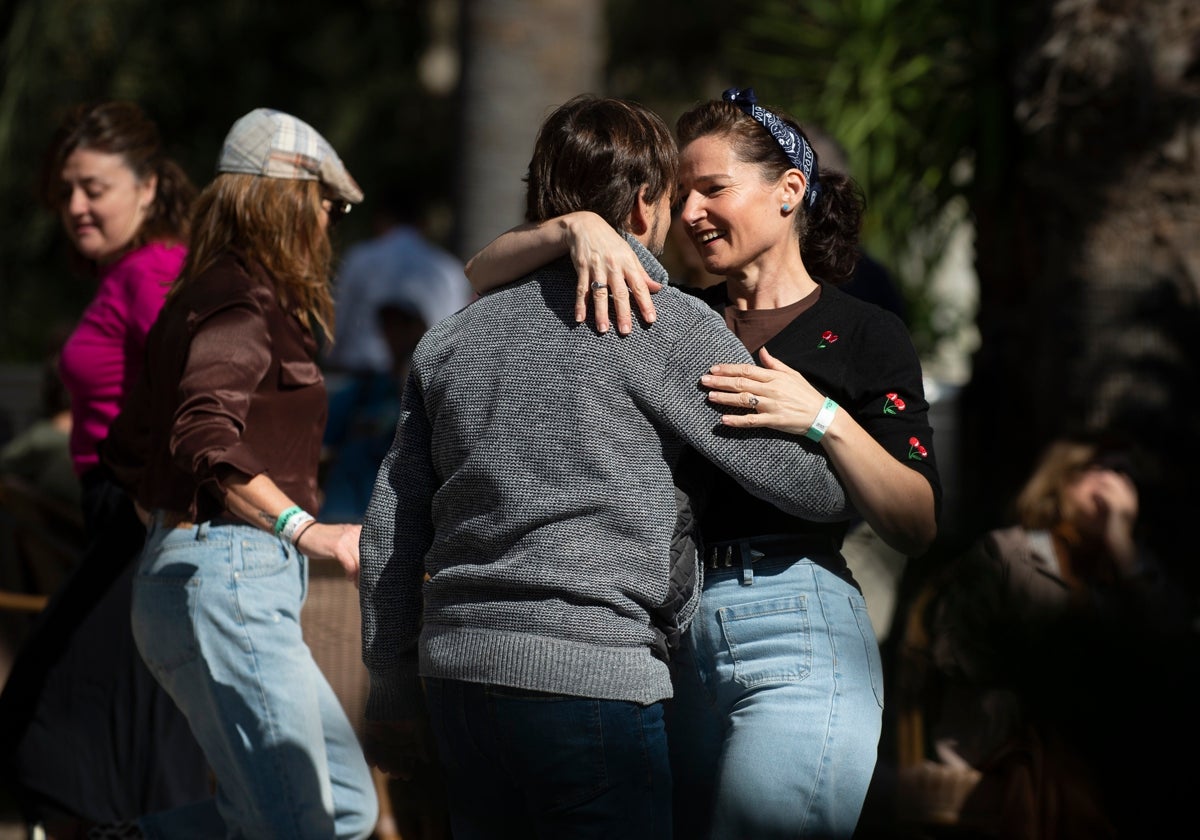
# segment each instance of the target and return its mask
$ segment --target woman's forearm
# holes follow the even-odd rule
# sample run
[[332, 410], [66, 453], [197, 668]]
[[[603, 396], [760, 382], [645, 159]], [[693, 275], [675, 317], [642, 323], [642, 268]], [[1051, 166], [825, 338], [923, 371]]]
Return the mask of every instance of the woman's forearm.
[[881, 538], [893, 548], [909, 556], [918, 556], [926, 552], [936, 536], [937, 530], [933, 490], [925, 477], [896, 460], [845, 411], [839, 411], [822, 438], [822, 444], [856, 508]]
[[272, 532], [277, 518], [281, 512], [295, 504], [265, 473], [249, 478], [231, 478], [226, 483], [227, 492], [226, 505], [230, 512], [247, 522], [263, 530]]
[[569, 254], [576, 271], [575, 320], [582, 324], [586, 319], [591, 304], [597, 331], [606, 333], [610, 326], [610, 305], [619, 333], [628, 334], [632, 331], [634, 306], [648, 325], [657, 318], [652, 296], [662, 286], [652, 279], [623, 235], [597, 214], [589, 211], [579, 211], [541, 222], [519, 226], [496, 238], [467, 263], [466, 272], [474, 290], [481, 294], [519, 278], [556, 259]]
[[[248, 479], [236, 478], [227, 481], [226, 504], [231, 513], [263, 530], [273, 533], [279, 516], [295, 504], [265, 473]], [[310, 521], [300, 528], [292, 538], [294, 546], [307, 557], [318, 560], [337, 560], [350, 580], [357, 582], [359, 566], [359, 537], [362, 526], [347, 524], [328, 524]], [[286, 527], [280, 536], [288, 536]]]
[[481, 294], [517, 279], [569, 252], [568, 228], [570, 215], [539, 222], [526, 224], [513, 228], [497, 237], [476, 254], [466, 263], [465, 272], [474, 290]]
[[[933, 489], [927, 479], [892, 456], [847, 410], [837, 410], [820, 440], [856, 509], [892, 548], [913, 557], [924, 553], [936, 536], [936, 518]], [[769, 428], [799, 436], [807, 434], [822, 408], [826, 398], [799, 372], [773, 357], [765, 348], [760, 353], [762, 365], [716, 365], [699, 381], [710, 390], [708, 400], [720, 406], [744, 410], [722, 416], [723, 424], [747, 428]]]

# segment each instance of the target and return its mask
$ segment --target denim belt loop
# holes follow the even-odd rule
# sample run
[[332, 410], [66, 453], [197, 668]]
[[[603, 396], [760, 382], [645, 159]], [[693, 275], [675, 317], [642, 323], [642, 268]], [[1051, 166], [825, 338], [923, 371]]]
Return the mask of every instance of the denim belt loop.
[[754, 574], [753, 567], [755, 563], [765, 557], [764, 553], [752, 548], [750, 540], [742, 540], [739, 546], [741, 550], [742, 560], [742, 585], [748, 586], [754, 584]]
[[753, 563], [752, 554], [749, 541], [742, 541], [740, 544], [742, 559], [742, 585], [746, 586], [753, 585], [754, 580]]

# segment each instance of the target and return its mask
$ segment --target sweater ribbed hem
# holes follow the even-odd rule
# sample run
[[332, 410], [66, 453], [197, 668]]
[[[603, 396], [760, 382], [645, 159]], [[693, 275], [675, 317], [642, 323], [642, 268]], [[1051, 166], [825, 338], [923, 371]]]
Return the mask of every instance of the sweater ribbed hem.
[[668, 665], [653, 655], [648, 647], [609, 647], [572, 640], [498, 631], [426, 625], [422, 633], [420, 649], [420, 676], [495, 684], [545, 693], [610, 700], [621, 700], [647, 705], [673, 696]]

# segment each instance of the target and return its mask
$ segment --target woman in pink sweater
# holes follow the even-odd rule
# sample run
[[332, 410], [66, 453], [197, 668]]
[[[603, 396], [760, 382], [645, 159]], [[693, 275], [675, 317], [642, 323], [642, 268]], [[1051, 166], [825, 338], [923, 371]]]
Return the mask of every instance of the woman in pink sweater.
[[[75, 106], [67, 112], [48, 150], [42, 181], [45, 203], [60, 216], [76, 267], [97, 282], [95, 294], [63, 347], [59, 369], [71, 399], [70, 455], [82, 485], [82, 509], [87, 542], [80, 568], [54, 596], [21, 652], [0, 698], [0, 755], [9, 756], [2, 769], [13, 776], [30, 823], [106, 822], [193, 801], [207, 795], [207, 767], [183, 717], [146, 671], [134, 647], [129, 622], [132, 565], [146, 534], [130, 500], [99, 464], [97, 449], [142, 368], [146, 337], [185, 258], [190, 206], [196, 190], [183, 169], [165, 154], [156, 124], [134, 103], [111, 101]], [[81, 686], [93, 694], [80, 703]]]

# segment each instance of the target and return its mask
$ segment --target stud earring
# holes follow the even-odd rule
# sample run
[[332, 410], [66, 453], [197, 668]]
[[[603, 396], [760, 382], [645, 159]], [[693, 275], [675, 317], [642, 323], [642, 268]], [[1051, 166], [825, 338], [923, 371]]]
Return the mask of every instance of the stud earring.
[[791, 208], [789, 204], [786, 203], [782, 205], [782, 212], [786, 213], [790, 211]]

